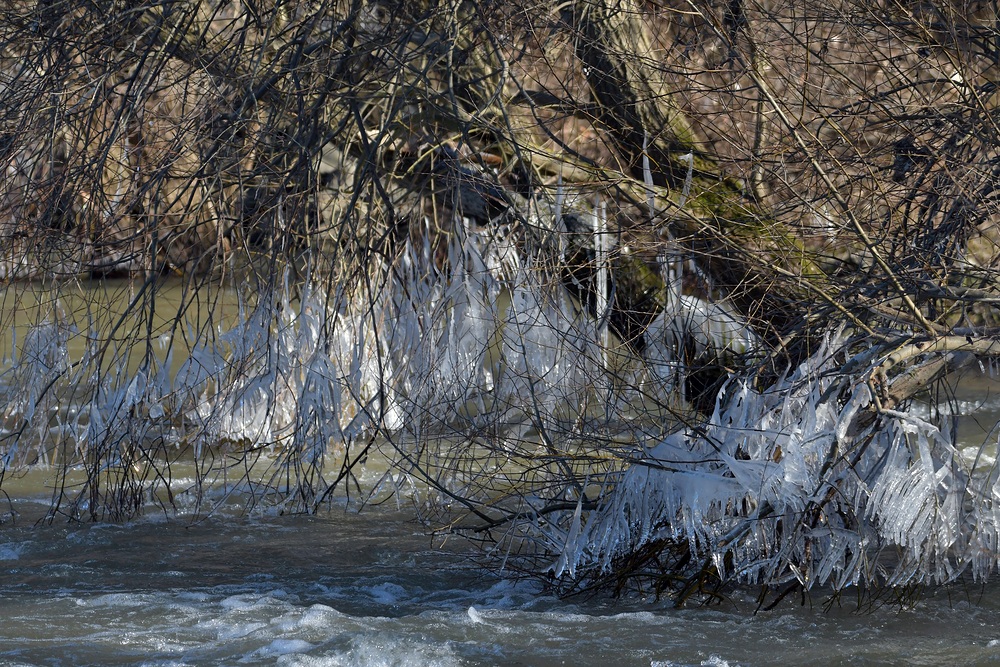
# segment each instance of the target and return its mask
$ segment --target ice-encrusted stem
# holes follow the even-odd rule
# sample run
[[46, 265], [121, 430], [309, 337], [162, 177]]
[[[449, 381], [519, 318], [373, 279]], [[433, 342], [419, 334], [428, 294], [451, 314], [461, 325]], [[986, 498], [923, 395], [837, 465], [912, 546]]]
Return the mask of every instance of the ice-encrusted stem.
[[602, 361], [606, 371], [608, 366], [609, 331], [608, 326], [610, 316], [609, 295], [609, 239], [607, 225], [607, 211], [605, 202], [599, 199], [594, 209], [593, 215], [595, 232], [594, 236], [596, 271], [595, 316], [597, 331], [597, 339], [602, 351]]

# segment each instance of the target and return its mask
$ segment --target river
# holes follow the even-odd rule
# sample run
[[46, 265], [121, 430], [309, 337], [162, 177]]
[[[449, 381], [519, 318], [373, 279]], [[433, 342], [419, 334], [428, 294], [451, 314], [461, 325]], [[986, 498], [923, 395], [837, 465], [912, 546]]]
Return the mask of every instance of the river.
[[774, 611], [755, 613], [754, 597], [738, 591], [720, 604], [677, 609], [656, 600], [554, 599], [529, 582], [517, 582], [483, 570], [462, 541], [439, 544], [406, 514], [375, 506], [360, 513], [336, 509], [322, 516], [215, 516], [194, 523], [153, 514], [127, 524], [33, 526], [26, 519], [43, 508], [29, 500], [14, 501], [23, 519], [0, 533], [0, 665], [439, 665], [636, 665], [991, 665], [1000, 662], [1000, 586], [955, 585], [930, 591], [904, 607], [891, 603], [859, 611], [853, 598], [828, 606], [821, 595], [787, 601]]
[[[733, 590], [723, 599], [675, 610], [670, 601], [632, 596], [558, 599], [534, 582], [483, 566], [481, 554], [463, 539], [435, 537], [406, 510], [407, 497], [361, 509], [341, 498], [316, 515], [284, 515], [260, 506], [248, 511], [235, 494], [208, 503], [187, 497], [182, 489], [197, 486], [178, 478], [171, 481], [179, 490], [168, 513], [152, 502], [132, 521], [92, 523], [41, 520], [49, 511], [54, 481], [47, 466], [39, 465], [22, 479], [6, 478], [0, 496], [0, 666], [53, 665], [604, 665], [653, 667], [671, 665], [991, 665], [1000, 663], [1000, 583], [958, 583], [871, 602], [853, 598], [851, 588], [834, 601], [821, 590], [785, 600], [773, 610], [758, 612], [754, 590]], [[983, 379], [956, 386], [960, 439], [980, 465], [994, 465], [1000, 405], [994, 383]], [[14, 352], [24, 330], [5, 343]], [[21, 310], [31, 295], [21, 292]]]

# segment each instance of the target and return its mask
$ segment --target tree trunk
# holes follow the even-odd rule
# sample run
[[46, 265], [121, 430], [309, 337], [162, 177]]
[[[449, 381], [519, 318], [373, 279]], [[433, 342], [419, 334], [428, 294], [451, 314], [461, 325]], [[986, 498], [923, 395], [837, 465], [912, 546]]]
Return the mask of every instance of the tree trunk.
[[[748, 197], [741, 182], [723, 176], [676, 102], [662, 74], [649, 64], [656, 61], [651, 30], [636, 0], [578, 0], [565, 12], [576, 33], [576, 54], [582, 63], [598, 110], [597, 117], [634, 180], [648, 180], [643, 158], [647, 157], [653, 183], [670, 188], [663, 211], [658, 211], [649, 231], [653, 245], [673, 236], [683, 253], [693, 256], [744, 314], [751, 315], [765, 337], [775, 340], [803, 324], [803, 315], [795, 305], [816, 300], [815, 290], [826, 292], [823, 272], [802, 254], [801, 240]], [[648, 295], [663, 294], [658, 271], [642, 271], [632, 260], [618, 263], [617, 269], [631, 274], [618, 276], [617, 285], [629, 287], [628, 302], [649, 303]], [[775, 284], [783, 281], [779, 274], [796, 277], [776, 293]], [[803, 288], [801, 277], [816, 284], [813, 290]]]

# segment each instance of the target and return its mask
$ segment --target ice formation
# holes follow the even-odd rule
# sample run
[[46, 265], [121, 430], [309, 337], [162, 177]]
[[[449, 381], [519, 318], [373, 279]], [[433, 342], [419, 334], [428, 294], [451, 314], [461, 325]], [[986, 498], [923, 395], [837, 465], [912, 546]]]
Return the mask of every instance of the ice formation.
[[556, 576], [578, 577], [585, 570], [611, 570], [616, 561], [657, 540], [686, 543], [691, 555], [711, 561], [721, 578], [774, 583], [795, 579], [805, 586], [831, 585], [837, 589], [860, 582], [894, 584], [948, 582], [967, 570], [981, 579], [997, 565], [999, 483], [995, 469], [976, 469], [958, 453], [953, 441], [932, 424], [908, 412], [889, 411], [879, 419], [858, 419], [873, 401], [868, 384], [838, 372], [843, 364], [844, 337], [832, 336], [825, 346], [786, 378], [761, 393], [742, 382], [729, 388], [712, 417], [695, 428], [683, 428], [645, 447], [634, 463], [607, 481], [599, 507], [581, 521], [578, 515], [560, 522], [536, 522], [535, 530], [548, 533], [549, 544], [564, 545], [552, 569]]
[[[165, 447], [189, 446], [198, 461], [221, 449], [233, 461], [251, 451], [272, 457], [269, 474], [306, 505], [329, 491], [330, 471], [352, 456], [351, 445], [375, 434], [400, 471], [434, 487], [440, 500], [484, 508], [479, 518], [490, 519], [490, 492], [515, 502], [505, 529], [510, 543], [530, 544], [547, 555], [553, 577], [571, 580], [612, 570], [619, 560], [651, 544], [683, 545], [696, 561], [711, 562], [723, 578], [842, 587], [871, 580], [891, 584], [949, 581], [965, 571], [982, 578], [994, 569], [1000, 550], [1000, 482], [993, 466], [978, 466], [959, 455], [951, 435], [914, 411], [874, 411], [869, 378], [883, 359], [844, 332], [831, 332], [823, 348], [764, 391], [753, 388], [750, 377], [731, 377], [712, 416], [694, 425], [664, 419], [662, 408], [676, 405], [683, 390], [681, 347], [745, 355], [761, 344], [731, 307], [677, 294], [646, 332], [648, 348], [642, 360], [615, 352], [608, 331], [546, 271], [544, 260], [518, 252], [504, 236], [473, 231], [458, 223], [442, 264], [428, 244], [408, 243], [394, 262], [373, 267], [369, 286], [281, 285], [241, 301], [239, 318], [207, 335], [175, 328], [191, 345], [152, 352], [154, 340], [111, 344], [104, 333], [55, 310], [27, 331], [0, 368], [3, 405], [0, 464], [4, 473], [37, 463], [118, 471], [151, 465]], [[150, 484], [157, 476], [139, 471], [133, 484]], [[491, 440], [484, 457], [477, 453], [483, 439]], [[71, 340], [88, 341], [72, 352]]]

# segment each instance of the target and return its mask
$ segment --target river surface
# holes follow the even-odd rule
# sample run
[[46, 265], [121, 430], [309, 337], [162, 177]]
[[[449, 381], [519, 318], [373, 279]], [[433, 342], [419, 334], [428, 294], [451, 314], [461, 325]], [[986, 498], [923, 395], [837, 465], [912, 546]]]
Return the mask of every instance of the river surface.
[[754, 598], [739, 592], [720, 604], [679, 609], [655, 600], [558, 600], [533, 585], [485, 572], [463, 542], [435, 542], [408, 514], [373, 506], [360, 513], [335, 509], [322, 516], [215, 516], [195, 522], [152, 515], [125, 525], [98, 524], [37, 527], [25, 520], [45, 507], [25, 499], [12, 503], [22, 518], [0, 528], [0, 665], [559, 665], [663, 666], [668, 665], [992, 665], [1000, 663], [1000, 586], [955, 585], [928, 592], [906, 607], [890, 604], [859, 612], [854, 599], [826, 606], [822, 595], [788, 601], [774, 611], [755, 613]]
[[[22, 479], [5, 479], [0, 499], [0, 667], [30, 665], [345, 665], [372, 666], [531, 665], [634, 666], [699, 665], [1000, 665], [1000, 583], [961, 583], [908, 595], [903, 604], [860, 605], [849, 590], [834, 604], [821, 592], [785, 600], [774, 610], [758, 613], [753, 591], [737, 591], [713, 605], [674, 609], [669, 602], [638, 598], [557, 599], [534, 583], [483, 567], [477, 551], [457, 537], [443, 542], [392, 502], [358, 511], [344, 502], [317, 516], [289, 516], [222, 503], [209, 517], [181, 512], [166, 515], [152, 506], [138, 519], [125, 524], [43, 523], [52, 491], [44, 466]], [[1000, 400], [995, 381], [961, 381], [953, 407], [968, 456], [980, 465], [995, 465]], [[31, 292], [18, 291], [17, 305], [2, 304], [26, 313], [0, 346], [9, 355], [34, 320]], [[170, 292], [165, 290], [158, 313], [170, 314]]]

